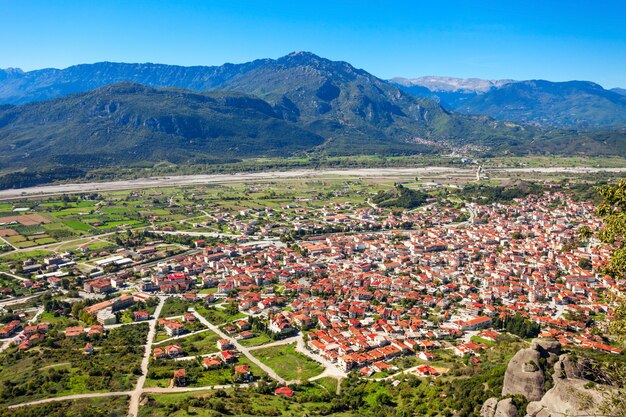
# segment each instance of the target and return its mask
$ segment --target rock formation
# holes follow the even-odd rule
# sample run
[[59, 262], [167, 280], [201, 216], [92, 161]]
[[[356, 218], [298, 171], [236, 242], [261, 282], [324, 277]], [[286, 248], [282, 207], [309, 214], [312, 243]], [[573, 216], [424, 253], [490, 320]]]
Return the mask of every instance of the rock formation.
[[486, 401], [481, 409], [481, 417], [520, 417], [517, 409], [513, 402], [512, 398], [508, 397], [499, 401], [495, 398], [491, 398]]
[[[606, 392], [610, 392], [611, 387], [602, 384], [605, 379], [588, 358], [576, 358], [566, 354], [561, 355], [559, 342], [539, 339], [533, 342], [530, 348], [519, 350], [508, 364], [504, 379], [502, 394], [505, 398], [490, 398], [484, 403], [480, 413], [482, 417], [519, 417], [519, 412], [511, 397], [520, 394], [530, 401], [526, 408], [526, 417], [575, 417], [599, 414], [599, 408], [604, 400]], [[546, 391], [546, 382], [552, 382], [552, 387]]]

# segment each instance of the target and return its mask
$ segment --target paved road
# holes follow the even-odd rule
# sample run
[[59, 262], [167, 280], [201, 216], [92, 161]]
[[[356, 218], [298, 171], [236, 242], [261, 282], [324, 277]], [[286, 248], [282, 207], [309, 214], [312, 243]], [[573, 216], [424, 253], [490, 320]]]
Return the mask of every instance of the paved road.
[[15, 246], [5, 239], [3, 238], [5, 237], [0, 237], [0, 242], [1, 242], [9, 246], [14, 249], [18, 249]]
[[1, 346], [0, 347], [0, 353], [4, 352], [7, 349], [21, 337], [19, 336], [23, 333], [20, 332], [14, 336], [3, 341]]
[[228, 336], [224, 333], [216, 326], [211, 323], [193, 309], [191, 309], [192, 313], [196, 316], [201, 323], [212, 330], [224, 339], [228, 339], [237, 349], [240, 352], [245, 356], [253, 363], [258, 366], [264, 371], [272, 378], [276, 380], [282, 384], [286, 384], [288, 382], [281, 377], [271, 368], [266, 365], [260, 361], [250, 353], [250, 349], [239, 344], [238, 341], [233, 338]]
[[160, 300], [154, 314], [154, 318], [149, 322], [149, 326], [150, 326], [145, 347], [145, 351], [141, 366], [142, 373], [137, 382], [136, 389], [130, 394], [130, 402], [128, 416], [133, 417], [137, 416], [139, 408], [139, 403], [143, 390], [143, 386], [147, 377], [148, 371], [148, 366], [152, 350], [152, 345], [156, 332], [156, 327], [158, 319], [165, 301], [167, 297], [160, 297]]
[[204, 236], [213, 237], [224, 237], [237, 238], [241, 237], [241, 235], [221, 233], [219, 232], [204, 232], [182, 231], [158, 231], [156, 230], [151, 233], [159, 234], [178, 235], [184, 235], [200, 237]]
[[21, 281], [27, 281], [27, 279], [23, 277], [18, 276], [8, 272], [4, 271], [0, 273], [0, 275], [3, 274], [18, 280]]
[[47, 292], [48, 291], [39, 291], [41, 292], [34, 293], [30, 295], [22, 297], [11, 298], [11, 299], [0, 301], [0, 306], [4, 307], [12, 305], [19, 304], [23, 303], [31, 299], [41, 295]]

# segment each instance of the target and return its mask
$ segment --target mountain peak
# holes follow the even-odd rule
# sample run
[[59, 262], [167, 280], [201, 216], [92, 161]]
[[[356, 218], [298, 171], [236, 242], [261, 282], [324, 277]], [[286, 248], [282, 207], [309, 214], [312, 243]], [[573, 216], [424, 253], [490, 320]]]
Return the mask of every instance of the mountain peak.
[[287, 55], [277, 59], [276, 62], [281, 63], [287, 63], [300, 65], [305, 64], [317, 64], [323, 62], [332, 62], [315, 54], [310, 52], [304, 51], [296, 51], [290, 53]]
[[296, 58], [294, 57], [311, 58], [319, 59], [321, 58], [317, 55], [311, 52], [307, 51], [295, 51], [290, 53], [285, 57], [288, 58]]
[[23, 69], [10, 67], [5, 69], [0, 69], [0, 79], [6, 79], [10, 78], [21, 77], [24, 73]]

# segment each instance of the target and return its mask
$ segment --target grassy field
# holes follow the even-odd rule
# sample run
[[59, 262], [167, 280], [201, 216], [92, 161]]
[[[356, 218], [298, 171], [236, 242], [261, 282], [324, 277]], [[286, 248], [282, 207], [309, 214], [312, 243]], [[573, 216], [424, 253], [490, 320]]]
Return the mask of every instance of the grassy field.
[[274, 341], [266, 334], [261, 332], [257, 332], [253, 338], [241, 340], [238, 342], [243, 346], [249, 347], [260, 346]]
[[232, 315], [225, 312], [224, 309], [216, 308], [212, 308], [196, 307], [196, 311], [201, 315], [207, 319], [211, 324], [220, 325], [228, 323], [238, 319], [246, 318], [247, 316], [242, 313], [232, 314]]
[[214, 332], [208, 329], [196, 334], [175, 340], [170, 343], [163, 343], [156, 346], [163, 347], [169, 344], [175, 344], [180, 346], [184, 351], [186, 356], [199, 355], [218, 352], [217, 341], [222, 338]]
[[176, 297], [169, 297], [165, 302], [161, 311], [161, 317], [169, 317], [182, 315], [186, 313], [189, 307], [193, 307], [191, 303], [184, 301], [180, 298]]
[[73, 229], [81, 231], [88, 231], [92, 229], [92, 226], [89, 225], [79, 221], [65, 221], [62, 223]]
[[324, 368], [321, 365], [302, 354], [295, 351], [294, 345], [284, 345], [256, 350], [253, 353], [255, 357], [273, 369], [279, 375], [288, 381], [295, 380], [304, 381], [323, 372]]
[[22, 262], [25, 260], [33, 258], [38, 258], [40, 259], [51, 254], [51, 251], [43, 250], [34, 250], [30, 251], [15, 253], [8, 253], [1, 257], [2, 262]]

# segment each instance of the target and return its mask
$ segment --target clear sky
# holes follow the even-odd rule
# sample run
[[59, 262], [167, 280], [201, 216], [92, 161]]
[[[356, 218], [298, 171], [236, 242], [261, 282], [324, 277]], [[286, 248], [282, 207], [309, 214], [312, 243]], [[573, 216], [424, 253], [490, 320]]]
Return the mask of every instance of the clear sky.
[[189, 1], [127, 0], [0, 0], [0, 68], [17, 67], [28, 70], [50, 67], [64, 68], [74, 64], [104, 61], [129, 62], [152, 62], [185, 65], [220, 65], [226, 62], [238, 63], [265, 57], [276, 58], [297, 50], [306, 50], [334, 60], [345, 60], [382, 78], [398, 76], [445, 75], [462, 77], [530, 79], [539, 78], [557, 81], [576, 79], [596, 81], [606, 87], [626, 87], [626, 0], [548, 0], [526, 1], [496, 0], [421, 1], [283, 0], [249, 1], [225, 0]]

